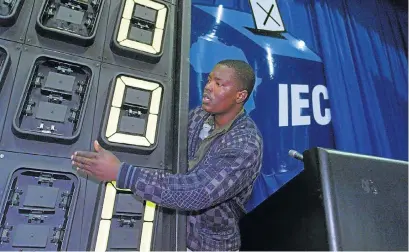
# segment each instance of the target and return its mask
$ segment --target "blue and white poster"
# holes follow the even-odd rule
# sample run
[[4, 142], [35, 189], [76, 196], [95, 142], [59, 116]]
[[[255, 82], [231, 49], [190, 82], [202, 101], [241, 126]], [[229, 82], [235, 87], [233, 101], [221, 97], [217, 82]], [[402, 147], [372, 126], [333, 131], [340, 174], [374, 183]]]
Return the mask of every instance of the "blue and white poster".
[[241, 1], [193, 0], [192, 8], [191, 41], [190, 61], [191, 65], [190, 76], [190, 109], [200, 105], [203, 90], [208, 75], [216, 63], [225, 59], [235, 59], [247, 61], [253, 68], [256, 74], [256, 81], [253, 93], [245, 106], [246, 111], [256, 123], [263, 135], [264, 149], [263, 166], [259, 177], [256, 182], [252, 197], [247, 206], [248, 211], [252, 210], [270, 195], [295, 176], [303, 169], [303, 163], [288, 156], [288, 150], [294, 149], [300, 152], [315, 146], [328, 147], [333, 147], [333, 137], [331, 123], [331, 112], [321, 59], [303, 42], [285, 30], [285, 20], [282, 20], [276, 1], [254, 0], [249, 2]]

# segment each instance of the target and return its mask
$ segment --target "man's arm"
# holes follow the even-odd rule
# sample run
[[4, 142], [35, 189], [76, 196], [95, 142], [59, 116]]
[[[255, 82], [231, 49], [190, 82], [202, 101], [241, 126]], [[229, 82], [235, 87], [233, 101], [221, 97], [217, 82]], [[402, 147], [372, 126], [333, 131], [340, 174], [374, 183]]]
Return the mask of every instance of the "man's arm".
[[188, 174], [170, 174], [163, 171], [155, 171], [137, 167], [124, 163], [121, 166], [117, 181], [117, 187], [122, 188], [130, 189], [136, 194], [145, 199], [165, 207], [186, 210], [201, 210], [220, 203], [234, 196], [243, 189], [250, 185], [259, 170], [259, 166], [261, 161], [261, 152], [260, 147], [257, 142], [248, 139], [233, 147], [222, 146], [214, 156], [208, 156], [204, 159]]

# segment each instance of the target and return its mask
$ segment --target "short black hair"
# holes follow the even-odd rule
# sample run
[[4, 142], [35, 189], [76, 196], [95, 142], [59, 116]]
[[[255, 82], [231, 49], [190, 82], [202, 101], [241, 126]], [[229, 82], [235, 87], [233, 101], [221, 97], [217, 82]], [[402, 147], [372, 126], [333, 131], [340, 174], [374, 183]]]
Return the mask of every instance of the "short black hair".
[[248, 100], [253, 90], [255, 83], [255, 74], [251, 66], [246, 62], [241, 60], [237, 60], [227, 59], [228, 60], [223, 60], [218, 63], [217, 65], [223, 65], [234, 69], [236, 74], [236, 77], [240, 82], [242, 86], [243, 90], [247, 90], [248, 94], [248, 96], [244, 103]]

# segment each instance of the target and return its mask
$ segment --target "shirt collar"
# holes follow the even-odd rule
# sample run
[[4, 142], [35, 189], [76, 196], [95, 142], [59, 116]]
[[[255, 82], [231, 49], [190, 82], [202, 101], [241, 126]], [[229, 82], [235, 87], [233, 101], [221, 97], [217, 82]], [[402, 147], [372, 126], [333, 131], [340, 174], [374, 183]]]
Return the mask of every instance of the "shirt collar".
[[[244, 114], [245, 114], [245, 110], [243, 107], [240, 112], [237, 114], [235, 118], [228, 123], [222, 127], [216, 130], [219, 132], [228, 131], [231, 127], [234, 122]], [[214, 115], [210, 114], [206, 120], [205, 120], [204, 124], [206, 124], [210, 125], [211, 129], [212, 130], [213, 130], [215, 125], [214, 120]]]

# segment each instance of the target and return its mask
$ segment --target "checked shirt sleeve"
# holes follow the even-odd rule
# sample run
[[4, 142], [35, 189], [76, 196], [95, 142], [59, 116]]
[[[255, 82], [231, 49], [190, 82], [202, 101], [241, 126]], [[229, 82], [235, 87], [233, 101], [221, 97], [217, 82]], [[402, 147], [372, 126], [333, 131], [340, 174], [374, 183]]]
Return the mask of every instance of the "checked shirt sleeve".
[[252, 183], [259, 170], [261, 153], [260, 146], [256, 141], [243, 140], [243, 135], [234, 142], [238, 143], [221, 146], [217, 151], [208, 155], [190, 173], [184, 174], [173, 174], [136, 167], [126, 163], [122, 163], [117, 182], [118, 187], [123, 188], [130, 189], [136, 194], [145, 199], [165, 207], [190, 211], [205, 209], [209, 207], [220, 203], [234, 196]]

